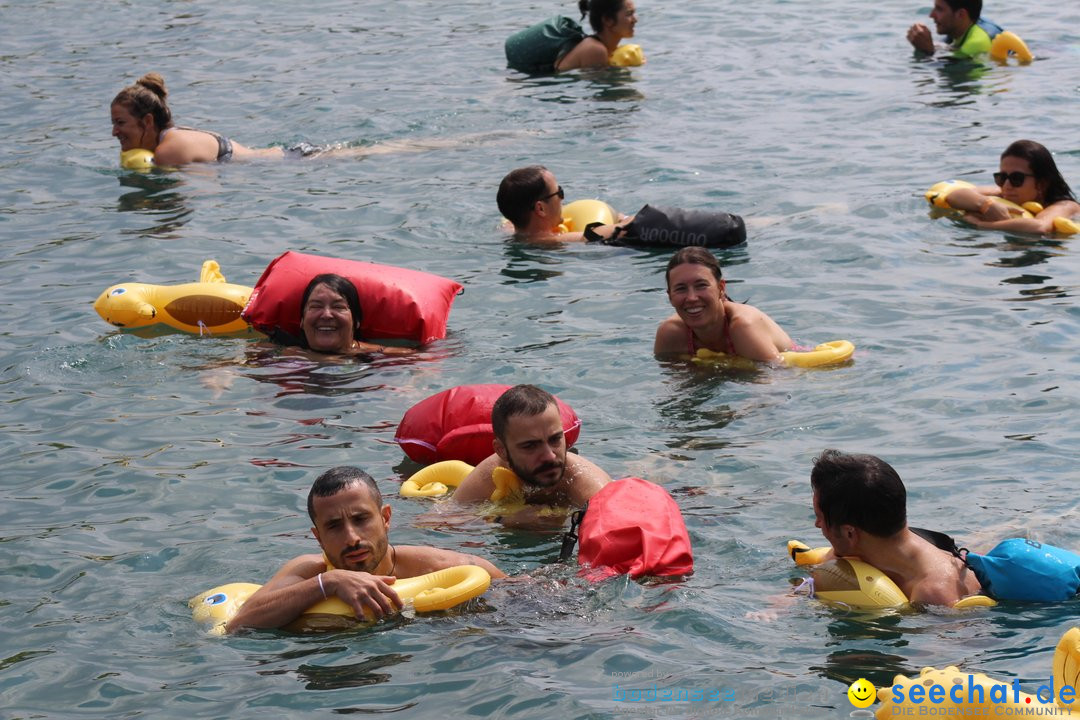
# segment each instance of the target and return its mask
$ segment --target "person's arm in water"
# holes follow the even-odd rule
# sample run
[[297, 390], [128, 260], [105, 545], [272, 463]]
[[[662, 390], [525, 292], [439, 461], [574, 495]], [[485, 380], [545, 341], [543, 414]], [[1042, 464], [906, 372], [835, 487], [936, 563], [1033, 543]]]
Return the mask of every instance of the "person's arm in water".
[[780, 362], [780, 352], [791, 349], [792, 342], [787, 333], [763, 311], [748, 305], [726, 302], [725, 306], [731, 317], [729, 332], [732, 344], [737, 355], [761, 362]]
[[660, 356], [673, 355], [684, 355], [689, 352], [688, 339], [688, 328], [676, 313], [661, 322], [657, 329], [654, 340], [654, 355]]
[[987, 214], [969, 213], [964, 215], [964, 220], [981, 229], [988, 229], [1039, 234], [1048, 234], [1054, 232], [1054, 219], [1060, 217], [1071, 218], [1080, 212], [1080, 204], [1070, 200], [1062, 200], [1048, 206], [1032, 218], [1016, 217], [1009, 216], [1005, 219], [997, 220], [988, 219]]
[[337, 596], [349, 605], [358, 617], [362, 617], [366, 607], [376, 618], [385, 616], [401, 606], [401, 600], [391, 586], [396, 581], [394, 577], [372, 575], [368, 573], [334, 569], [327, 571], [322, 555], [304, 555], [289, 561], [261, 588], [245, 602], [226, 628], [229, 633], [241, 628], [279, 628], [293, 621], [308, 608], [327, 597]]

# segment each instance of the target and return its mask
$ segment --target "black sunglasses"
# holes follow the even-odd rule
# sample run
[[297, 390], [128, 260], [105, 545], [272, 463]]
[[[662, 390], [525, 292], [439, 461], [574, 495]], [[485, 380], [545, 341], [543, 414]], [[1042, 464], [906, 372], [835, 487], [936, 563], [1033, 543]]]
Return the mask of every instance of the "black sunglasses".
[[557, 195], [561, 201], [562, 200], [565, 199], [565, 193], [560, 184], [556, 191], [538, 198], [538, 201], [544, 201], [553, 197]]
[[1015, 171], [1010, 173], [998, 172], [993, 173], [993, 179], [997, 186], [1003, 187], [1007, 179], [1013, 187], [1019, 187], [1024, 183], [1027, 177], [1034, 177], [1034, 174], [1024, 173], [1019, 171]]

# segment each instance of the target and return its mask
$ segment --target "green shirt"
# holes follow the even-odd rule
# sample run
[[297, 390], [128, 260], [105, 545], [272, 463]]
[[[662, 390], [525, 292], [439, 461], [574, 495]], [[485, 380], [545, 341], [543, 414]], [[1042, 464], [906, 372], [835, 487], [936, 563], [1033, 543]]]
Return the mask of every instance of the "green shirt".
[[984, 29], [977, 24], [973, 23], [963, 37], [962, 37], [952, 43], [954, 57], [965, 58], [971, 58], [980, 54], [988, 53], [990, 49], [991, 41], [990, 37]]

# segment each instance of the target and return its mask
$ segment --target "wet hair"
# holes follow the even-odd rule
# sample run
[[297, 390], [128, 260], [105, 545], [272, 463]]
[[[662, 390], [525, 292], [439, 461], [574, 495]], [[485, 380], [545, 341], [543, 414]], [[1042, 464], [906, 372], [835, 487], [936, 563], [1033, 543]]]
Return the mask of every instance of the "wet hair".
[[604, 30], [604, 18], [615, 18], [624, 5], [625, 0], [579, 0], [578, 6], [583, 20], [588, 14], [589, 22], [594, 31], [598, 33]]
[[514, 169], [502, 179], [497, 194], [497, 204], [500, 211], [517, 229], [527, 227], [534, 204], [547, 192], [547, 186], [543, 173], [548, 172], [545, 167], [537, 165]]
[[1029, 140], [1018, 140], [1009, 145], [1000, 157], [1016, 157], [1026, 160], [1029, 164], [1037, 183], [1044, 183], [1046, 188], [1043, 194], [1043, 205], [1049, 205], [1062, 200], [1076, 200], [1075, 196], [1059, 171], [1049, 149], [1037, 142]]
[[314, 498], [332, 496], [352, 486], [362, 484], [367, 487], [378, 508], [382, 508], [383, 504], [381, 493], [374, 479], [366, 472], [356, 467], [350, 466], [337, 466], [322, 473], [314, 482], [309, 492], [307, 500], [307, 509], [312, 525], [316, 524], [314, 509]]
[[140, 120], [148, 113], [153, 116], [156, 127], [160, 130], [172, 127], [173, 123], [170, 109], [166, 103], [167, 93], [164, 78], [158, 73], [152, 72], [144, 75], [133, 85], [127, 87], [120, 91], [110, 104], [123, 106], [135, 117]]
[[811, 482], [825, 524], [831, 528], [848, 524], [874, 536], [888, 537], [900, 532], [906, 525], [906, 489], [897, 472], [887, 463], [874, 455], [848, 454], [828, 448], [815, 460], [811, 475]]
[[500, 442], [505, 442], [505, 435], [510, 416], [516, 415], [533, 416], [541, 414], [551, 405], [557, 405], [554, 396], [542, 389], [529, 384], [519, 384], [507, 390], [497, 399], [492, 408], [492, 425], [493, 433]]
[[[310, 281], [303, 293], [300, 308], [301, 318], [302, 318], [310, 295], [318, 285], [324, 285], [344, 298], [349, 308], [353, 318], [353, 339], [360, 339], [359, 328], [362, 318], [362, 312], [356, 288], [350, 280], [340, 275], [329, 273], [325, 273], [316, 276]], [[301, 333], [304, 347], [307, 347], [306, 335]]]
[[689, 246], [681, 249], [675, 253], [669, 261], [665, 273], [665, 283], [670, 288], [670, 271], [681, 264], [696, 264], [704, 266], [711, 270], [718, 283], [723, 279], [721, 268], [717, 259], [709, 250], [699, 246]]
[[954, 13], [962, 9], [966, 10], [970, 19], [974, 23], [981, 17], [982, 0], [944, 0]]

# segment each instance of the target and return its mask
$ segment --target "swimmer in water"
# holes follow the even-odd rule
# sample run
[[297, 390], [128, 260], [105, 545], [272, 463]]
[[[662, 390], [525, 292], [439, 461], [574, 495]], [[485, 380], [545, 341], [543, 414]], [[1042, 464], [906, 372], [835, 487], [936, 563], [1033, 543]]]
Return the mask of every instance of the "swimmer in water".
[[622, 39], [633, 37], [637, 21], [636, 8], [633, 0], [579, 0], [579, 8], [582, 14], [582, 20], [587, 15], [595, 34], [586, 37], [556, 62], [555, 70], [560, 71], [582, 68], [607, 67], [610, 63], [610, 59]]
[[793, 343], [785, 331], [765, 313], [751, 306], [731, 301], [726, 294], [726, 287], [717, 258], [706, 249], [697, 246], [680, 249], [669, 261], [666, 273], [668, 299], [677, 312], [661, 323], [655, 335], [654, 352], [658, 356], [695, 354], [700, 347], [758, 361], [781, 362], [780, 352], [792, 349]]
[[304, 142], [286, 150], [280, 147], [250, 148], [212, 131], [174, 125], [167, 99], [168, 94], [164, 79], [160, 74], [151, 72], [143, 76], [134, 84], [121, 90], [113, 100], [110, 107], [113, 136], [119, 140], [122, 152], [135, 149], [144, 149], [153, 153], [155, 166], [179, 166], [195, 163], [219, 163], [233, 160], [274, 159], [331, 155], [337, 157], [363, 157], [390, 153], [417, 152], [456, 147], [466, 143], [509, 135], [505, 132], [473, 135], [454, 139], [391, 141], [363, 147], [346, 145], [316, 146]]
[[346, 278], [335, 274], [319, 274], [310, 281], [303, 294], [301, 305], [301, 318], [302, 342], [304, 347], [319, 353], [345, 355], [368, 353], [378, 353], [388, 355], [412, 355], [416, 350], [409, 348], [379, 345], [363, 341], [359, 336], [362, 314], [358, 294], [352, 282]]
[[[950, 192], [947, 199], [950, 207], [965, 212], [964, 220], [979, 228], [1042, 234], [1054, 232], [1054, 219], [1059, 217], [1070, 218], [1080, 213], [1080, 205], [1058, 169], [1052, 155], [1045, 146], [1030, 140], [1018, 140], [1007, 147], [1000, 157], [999, 172], [992, 174], [996, 185], [973, 188], [959, 188]], [[1014, 217], [1007, 206], [992, 200], [996, 197], [1000, 197], [1018, 205], [1033, 201], [1041, 204], [1044, 208], [1032, 218]]]
[[516, 236], [532, 243], [586, 242], [591, 239], [606, 239], [633, 220], [632, 216], [619, 215], [618, 223], [598, 226], [586, 232], [561, 232], [558, 227], [562, 222], [562, 202], [566, 195], [552, 173], [543, 166], [536, 165], [515, 169], [506, 175], [500, 184], [497, 195], [497, 204], [504, 217], [512, 223]]

